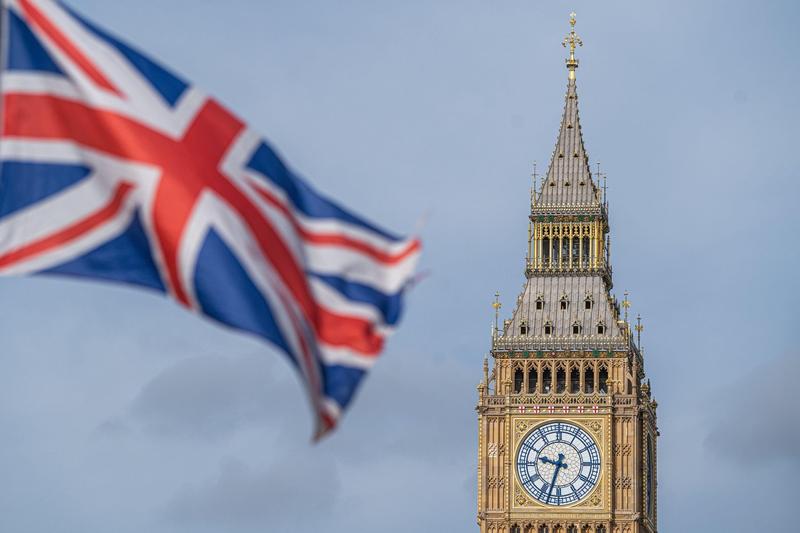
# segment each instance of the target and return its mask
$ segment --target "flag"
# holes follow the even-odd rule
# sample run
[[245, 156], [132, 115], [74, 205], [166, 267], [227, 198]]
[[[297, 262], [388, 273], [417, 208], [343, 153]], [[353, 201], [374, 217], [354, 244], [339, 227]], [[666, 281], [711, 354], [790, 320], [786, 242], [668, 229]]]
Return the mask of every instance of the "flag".
[[55, 274], [126, 283], [164, 293], [188, 309], [234, 329], [259, 336], [286, 354], [304, 380], [315, 415], [317, 438], [333, 429], [400, 317], [404, 290], [413, 276], [420, 249], [420, 241], [391, 234], [322, 195], [287, 167], [271, 146], [222, 105], [163, 66], [59, 2], [51, 0], [3, 0], [0, 159], [0, 275]]

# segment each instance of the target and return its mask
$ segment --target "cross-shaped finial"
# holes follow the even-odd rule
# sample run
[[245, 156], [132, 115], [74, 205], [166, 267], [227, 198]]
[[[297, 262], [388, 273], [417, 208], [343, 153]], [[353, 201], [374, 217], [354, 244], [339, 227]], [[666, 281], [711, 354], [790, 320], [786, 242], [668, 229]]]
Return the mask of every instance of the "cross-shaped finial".
[[566, 48], [569, 44], [570, 55], [566, 62], [567, 67], [569, 71], [569, 79], [575, 79], [575, 70], [578, 66], [578, 61], [575, 57], [575, 52], [576, 46], [583, 46], [582, 41], [575, 31], [576, 17], [576, 13], [572, 12], [570, 15], [570, 21], [571, 29], [569, 34], [565, 38], [561, 44]]
[[629, 292], [628, 291], [624, 291], [624, 298], [622, 304], [622, 306], [624, 310], [624, 320], [627, 324], [628, 320], [628, 309], [630, 308], [631, 304], [628, 298], [629, 294]]
[[492, 305], [495, 311], [495, 319], [494, 326], [493, 335], [497, 335], [499, 327], [499, 310], [502, 306], [499, 300], [499, 291], [495, 293], [495, 298]]
[[635, 329], [637, 332], [637, 344], [640, 350], [641, 350], [641, 332], [643, 331], [644, 327], [642, 324], [641, 317], [638, 313], [637, 315], [637, 326], [636, 324]]

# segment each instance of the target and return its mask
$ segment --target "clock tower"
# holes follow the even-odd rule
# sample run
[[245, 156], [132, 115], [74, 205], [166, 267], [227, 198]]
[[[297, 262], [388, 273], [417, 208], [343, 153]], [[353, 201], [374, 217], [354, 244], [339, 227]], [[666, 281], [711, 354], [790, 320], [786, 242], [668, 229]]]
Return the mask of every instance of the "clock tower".
[[492, 335], [492, 370], [487, 357], [478, 389], [478, 523], [481, 533], [653, 533], [657, 532], [656, 465], [657, 446], [656, 403], [645, 378], [640, 319], [631, 327], [627, 294], [621, 302], [612, 294], [608, 208], [600, 172], [591, 173], [579, 119], [575, 48], [583, 44], [575, 32], [575, 14], [570, 17], [571, 29], [563, 44], [570, 51], [566, 62], [568, 78], [562, 122], [548, 171], [532, 191], [525, 282], [509, 319], [499, 322], [500, 302], [495, 298], [495, 323]]

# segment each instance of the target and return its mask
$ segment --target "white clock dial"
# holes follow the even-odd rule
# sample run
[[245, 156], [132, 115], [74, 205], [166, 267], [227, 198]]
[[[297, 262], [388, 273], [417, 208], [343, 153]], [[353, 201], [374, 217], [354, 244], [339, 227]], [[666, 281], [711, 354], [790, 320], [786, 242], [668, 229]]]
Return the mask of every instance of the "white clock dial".
[[557, 506], [573, 504], [585, 498], [596, 486], [600, 477], [601, 461], [599, 449], [592, 436], [576, 425], [566, 422], [549, 422], [539, 426], [526, 435], [520, 446], [517, 457], [517, 473], [521, 484], [530, 495], [541, 503]]

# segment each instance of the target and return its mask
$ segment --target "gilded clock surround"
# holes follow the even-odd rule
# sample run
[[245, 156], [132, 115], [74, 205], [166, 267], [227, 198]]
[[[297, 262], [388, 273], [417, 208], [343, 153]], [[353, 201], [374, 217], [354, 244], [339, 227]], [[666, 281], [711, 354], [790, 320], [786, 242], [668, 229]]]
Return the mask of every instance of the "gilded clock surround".
[[[575, 32], [575, 13], [570, 16], [571, 31], [563, 43], [569, 49], [567, 93], [559, 134], [548, 170], [538, 185], [536, 171], [531, 196], [525, 281], [510, 318], [500, 322], [500, 301], [496, 294], [491, 357], [484, 360], [483, 378], [478, 387], [478, 523], [481, 533], [657, 533], [657, 406], [645, 377], [640, 318], [633, 326], [629, 320], [630, 303], [627, 292], [621, 302], [613, 295], [608, 212], [604, 174], [591, 172], [579, 119], [575, 49], [583, 44]], [[561, 506], [547, 505], [530, 496], [520, 482], [516, 465], [518, 450], [529, 431], [542, 423], [560, 421], [576, 425], [591, 435], [600, 451], [601, 467], [597, 484], [579, 502]]]
[[[601, 416], [595, 416], [578, 419], [565, 417], [539, 416], [516, 416], [514, 424], [514, 449], [513, 458], [518, 457], [520, 448], [524, 440], [530, 431], [546, 423], [559, 422], [566, 422], [579, 427], [591, 436], [598, 446], [601, 464], [605, 461], [607, 445], [606, 438], [609, 432], [605, 430], [607, 420]], [[605, 481], [602, 469], [596, 485], [585, 497], [574, 503], [557, 507], [566, 514], [570, 514], [570, 509], [577, 506], [602, 510], [602, 503], [607, 500], [607, 490], [604, 490]], [[514, 507], [521, 508], [532, 508], [553, 509], [553, 507], [542, 503], [531, 497], [524, 488], [515, 469]]]

